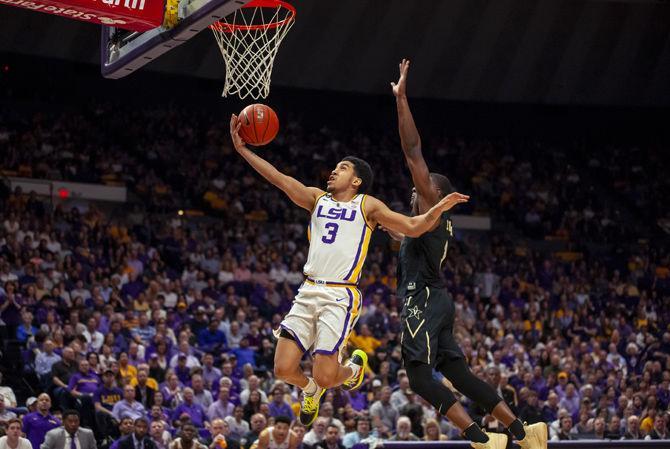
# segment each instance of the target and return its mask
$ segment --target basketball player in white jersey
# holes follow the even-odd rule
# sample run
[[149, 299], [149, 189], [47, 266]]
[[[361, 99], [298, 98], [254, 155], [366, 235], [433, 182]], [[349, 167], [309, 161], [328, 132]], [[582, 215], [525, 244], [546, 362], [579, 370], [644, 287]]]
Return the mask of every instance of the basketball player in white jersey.
[[[456, 192], [446, 196], [424, 214], [410, 217], [393, 212], [381, 201], [366, 194], [373, 181], [372, 170], [366, 162], [356, 157], [347, 157], [338, 163], [328, 179], [326, 191], [313, 187], [308, 187], [297, 180], [280, 172], [271, 164], [247, 148], [239, 135], [241, 123], [236, 116], [231, 115], [230, 132], [236, 151], [262, 176], [285, 193], [294, 203], [310, 212], [311, 216], [308, 232], [310, 243], [308, 258], [304, 268], [306, 279], [300, 288], [292, 307], [281, 323], [275, 355], [275, 377], [302, 389], [303, 395], [299, 420], [306, 426], [310, 425], [318, 414], [320, 399], [326, 389], [342, 385], [347, 389], [356, 389], [362, 384], [367, 357], [363, 351], [356, 350], [346, 365], [341, 365], [341, 352], [356, 321], [362, 305], [362, 296], [357, 286], [371, 234], [377, 225], [411, 236], [419, 236], [433, 227], [444, 212], [456, 205], [467, 201], [469, 197]], [[310, 353], [314, 359], [312, 377], [306, 377], [299, 366], [303, 353]]]
[[290, 418], [283, 416], [277, 416], [274, 425], [263, 430], [260, 434], [255, 449], [297, 449], [299, 437], [290, 429]]

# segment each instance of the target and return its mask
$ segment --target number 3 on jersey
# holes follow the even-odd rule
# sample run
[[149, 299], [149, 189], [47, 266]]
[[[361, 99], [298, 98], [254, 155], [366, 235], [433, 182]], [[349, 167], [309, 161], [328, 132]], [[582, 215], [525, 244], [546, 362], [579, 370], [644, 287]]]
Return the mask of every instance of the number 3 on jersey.
[[325, 228], [328, 230], [328, 234], [322, 237], [322, 242], [327, 244], [331, 244], [335, 241], [336, 237], [339, 227], [337, 223], [330, 222], [325, 224]]

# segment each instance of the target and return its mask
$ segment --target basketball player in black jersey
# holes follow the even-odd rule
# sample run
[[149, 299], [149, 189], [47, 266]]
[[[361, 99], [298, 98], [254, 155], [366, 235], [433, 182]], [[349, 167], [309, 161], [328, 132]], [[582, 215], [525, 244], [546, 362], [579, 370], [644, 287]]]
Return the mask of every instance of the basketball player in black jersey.
[[[547, 430], [545, 422], [525, 427], [493, 388], [470, 372], [463, 353], [453, 336], [455, 306], [442, 277], [441, 268], [447, 254], [448, 245], [453, 236], [451, 221], [446, 213], [432, 230], [416, 238], [405, 237], [391, 232], [393, 238], [402, 239], [398, 264], [398, 297], [403, 299], [403, 330], [401, 339], [403, 358], [412, 389], [429, 402], [459, 428], [475, 449], [504, 449], [507, 444], [507, 435], [485, 432], [475, 423], [455, 397], [451, 390], [433, 377], [433, 369], [443, 374], [457, 390], [482, 406], [497, 419], [504, 424], [523, 449], [547, 449]], [[396, 100], [402, 149], [411, 173], [414, 186], [411, 203], [412, 215], [423, 213], [454, 190], [446, 176], [430, 172], [422, 155], [420, 138], [411, 113], [406, 95], [406, 82], [410, 61], [404, 59], [400, 65], [400, 76], [397, 83], [391, 83]]]

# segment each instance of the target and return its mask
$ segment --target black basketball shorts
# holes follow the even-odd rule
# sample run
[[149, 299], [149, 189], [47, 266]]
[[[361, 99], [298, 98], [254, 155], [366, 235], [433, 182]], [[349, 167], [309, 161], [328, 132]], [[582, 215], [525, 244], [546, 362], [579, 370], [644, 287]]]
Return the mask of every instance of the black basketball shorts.
[[455, 306], [450, 294], [444, 289], [425, 287], [405, 297], [402, 311], [403, 331], [401, 337], [403, 359], [405, 363], [412, 361], [424, 362], [433, 367], [444, 359], [464, 358], [464, 354], [453, 337], [453, 328], [455, 313]]

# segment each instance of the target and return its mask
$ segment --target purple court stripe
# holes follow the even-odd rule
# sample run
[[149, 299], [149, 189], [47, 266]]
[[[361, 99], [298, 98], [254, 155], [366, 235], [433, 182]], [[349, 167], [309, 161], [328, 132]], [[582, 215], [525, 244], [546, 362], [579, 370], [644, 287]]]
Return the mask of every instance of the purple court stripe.
[[367, 225], [363, 227], [363, 231], [361, 237], [358, 247], [354, 262], [350, 270], [345, 277], [345, 279], [348, 279], [351, 275], [355, 268], [358, 262], [360, 254], [361, 254], [362, 245], [364, 241], [366, 232], [368, 228]]
[[301, 342], [298, 336], [297, 335], [294, 331], [283, 324], [280, 324], [280, 327], [288, 332], [294, 337], [295, 341], [303, 352], [303, 353], [307, 352], [307, 351]]

